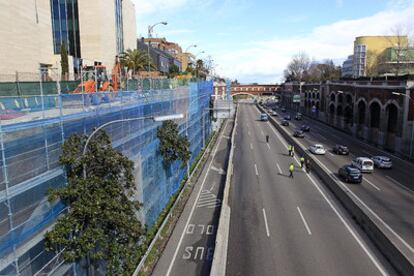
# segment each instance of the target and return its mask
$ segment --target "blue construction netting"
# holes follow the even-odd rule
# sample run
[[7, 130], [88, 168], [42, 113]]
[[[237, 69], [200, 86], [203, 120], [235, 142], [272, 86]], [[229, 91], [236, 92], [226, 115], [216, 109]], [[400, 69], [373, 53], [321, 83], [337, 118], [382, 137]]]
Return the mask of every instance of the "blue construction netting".
[[[33, 96], [0, 98], [0, 142], [1, 146], [0, 171], [0, 259], [5, 260], [17, 260], [18, 264], [27, 249], [21, 250], [29, 244], [36, 245], [43, 241], [39, 235], [66, 209], [61, 203], [52, 204], [47, 201], [45, 194], [48, 189], [59, 187], [66, 184], [65, 174], [59, 163], [59, 157], [61, 153], [61, 146], [65, 138], [75, 133], [89, 134], [93, 128], [110, 121], [125, 118], [142, 117], [183, 113], [185, 118], [178, 121], [181, 134], [188, 134], [190, 142], [191, 163], [202, 150], [203, 136], [206, 141], [211, 133], [211, 123], [208, 109], [213, 87], [213, 82], [199, 82], [173, 88], [133, 92]], [[106, 130], [111, 137], [115, 148], [123, 152], [135, 165], [135, 177], [138, 190], [138, 198], [143, 204], [141, 218], [146, 225], [150, 226], [154, 223], [172, 195], [176, 192], [186, 173], [186, 167], [179, 162], [172, 163], [167, 169], [158, 150], [159, 141], [156, 137], [156, 131], [161, 123], [150, 120], [138, 120], [110, 125]], [[44, 264], [37, 262], [45, 262], [50, 258], [37, 258], [25, 262], [25, 268], [35, 274], [34, 267], [41, 268]], [[0, 268], [1, 276], [5, 272], [7, 261]]]

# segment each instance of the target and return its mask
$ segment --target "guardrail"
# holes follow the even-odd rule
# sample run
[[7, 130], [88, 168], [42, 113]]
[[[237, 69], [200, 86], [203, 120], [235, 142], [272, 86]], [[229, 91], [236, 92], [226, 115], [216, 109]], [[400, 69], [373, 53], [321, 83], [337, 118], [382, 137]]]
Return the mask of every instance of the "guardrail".
[[[286, 141], [295, 146], [295, 150], [299, 152], [304, 157], [312, 160], [312, 170], [333, 193], [367, 234], [383, 255], [387, 258], [397, 271], [403, 275], [414, 275], [414, 265], [412, 259], [409, 258], [410, 252], [407, 250], [402, 250], [397, 244], [399, 241], [390, 237], [390, 235], [385, 234], [390, 231], [380, 222], [381, 218], [373, 216], [364, 204], [355, 198], [349, 190], [335, 180], [335, 176], [329, 173], [325, 166], [320, 161], [315, 158], [299, 143], [283, 128], [279, 125], [277, 121], [268, 114], [270, 123], [276, 127], [276, 128]], [[267, 113], [261, 106], [257, 105], [258, 109], [262, 112]]]
[[212, 276], [224, 276], [226, 271], [227, 255], [228, 241], [230, 224], [230, 220], [231, 210], [229, 204], [230, 189], [233, 172], [233, 159], [235, 143], [234, 143], [237, 124], [237, 107], [236, 105], [235, 116], [235, 120], [232, 131], [230, 145], [230, 149], [229, 158], [226, 175], [225, 185], [223, 195], [223, 199], [220, 212], [220, 216], [217, 231], [215, 243], [215, 247], [211, 269], [210, 274]]

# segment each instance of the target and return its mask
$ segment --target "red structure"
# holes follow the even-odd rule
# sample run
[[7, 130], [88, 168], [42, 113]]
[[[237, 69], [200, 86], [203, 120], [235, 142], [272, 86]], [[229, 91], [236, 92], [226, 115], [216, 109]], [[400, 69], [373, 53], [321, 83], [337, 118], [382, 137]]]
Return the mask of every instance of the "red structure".
[[231, 94], [232, 96], [239, 95], [245, 95], [262, 96], [269, 95], [267, 96], [275, 95], [275, 94], [280, 92], [280, 87], [279, 85], [269, 84], [252, 84], [246, 85], [236, 84], [232, 84], [231, 90]]

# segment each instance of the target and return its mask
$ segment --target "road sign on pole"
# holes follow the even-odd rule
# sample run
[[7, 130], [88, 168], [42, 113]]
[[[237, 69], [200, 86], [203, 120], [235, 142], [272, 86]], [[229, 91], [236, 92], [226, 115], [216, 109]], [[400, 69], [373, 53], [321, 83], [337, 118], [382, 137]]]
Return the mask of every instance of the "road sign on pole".
[[301, 99], [301, 96], [299, 95], [293, 95], [293, 103], [300, 103]]

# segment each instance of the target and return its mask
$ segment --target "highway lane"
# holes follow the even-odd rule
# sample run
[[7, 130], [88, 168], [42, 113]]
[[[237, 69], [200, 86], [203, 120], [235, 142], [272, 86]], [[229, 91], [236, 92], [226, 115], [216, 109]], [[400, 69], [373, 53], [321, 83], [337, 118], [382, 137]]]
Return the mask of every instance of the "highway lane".
[[[230, 196], [231, 216], [226, 275], [378, 275], [395, 274], [389, 265], [360, 231], [333, 197], [326, 191], [315, 177], [311, 177], [299, 168], [296, 161], [294, 179], [288, 178], [288, 165], [293, 159], [287, 155], [286, 147], [269, 124], [257, 121], [257, 111], [254, 105], [240, 104], [239, 110], [238, 126], [236, 130], [236, 144], [234, 162], [235, 167]], [[269, 145], [265, 141], [265, 134], [270, 136]]]
[[[413, 214], [414, 206], [414, 193], [409, 189], [411, 184], [414, 183], [414, 165], [411, 169], [412, 164], [397, 158], [393, 158], [394, 168], [390, 170], [378, 169], [376, 168], [373, 174], [364, 174], [364, 182], [360, 185], [344, 184], [353, 192], [374, 212], [391, 228], [394, 233], [395, 238], [399, 240], [404, 247], [409, 256], [414, 257], [414, 218]], [[328, 168], [335, 174], [342, 165], [349, 164], [354, 156], [364, 156], [384, 154], [374, 148], [359, 143], [352, 137], [333, 128], [310, 119], [306, 119], [302, 121], [291, 120], [291, 125], [285, 129], [293, 135], [293, 130], [304, 124], [311, 126], [311, 131], [305, 134], [305, 138], [296, 139], [307, 147], [316, 143], [322, 143], [329, 151], [325, 155], [316, 157]], [[332, 153], [332, 147], [336, 144], [346, 144], [350, 149], [351, 154], [348, 156], [339, 156]], [[280, 122], [284, 113], [278, 111], [279, 115], [276, 120]], [[406, 180], [407, 177], [412, 180]], [[290, 114], [295, 115], [292, 111]]]

